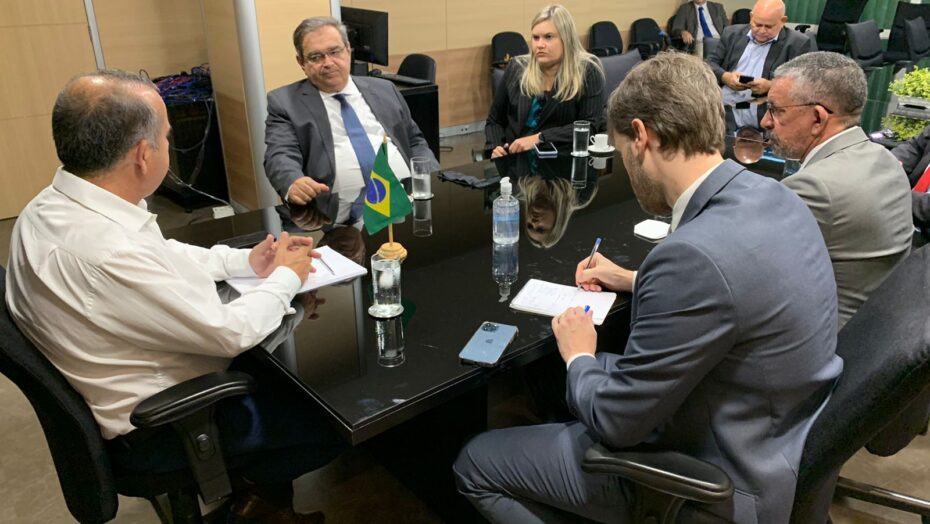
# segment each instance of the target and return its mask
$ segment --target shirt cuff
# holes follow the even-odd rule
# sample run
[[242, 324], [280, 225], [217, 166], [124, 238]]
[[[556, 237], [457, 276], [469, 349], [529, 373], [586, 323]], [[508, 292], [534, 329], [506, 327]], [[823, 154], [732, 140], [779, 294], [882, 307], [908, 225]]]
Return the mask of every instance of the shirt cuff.
[[636, 285], [637, 275], [638, 277], [638, 271], [633, 271], [631, 282], [631, 290], [635, 289]]
[[596, 358], [593, 354], [587, 353], [580, 353], [573, 356], [567, 361], [566, 365], [566, 369], [569, 369], [572, 363], [576, 360], [582, 357], [585, 357]]
[[231, 277], [255, 277], [257, 276], [250, 264], [249, 257], [252, 249], [230, 249], [227, 255], [226, 266]]

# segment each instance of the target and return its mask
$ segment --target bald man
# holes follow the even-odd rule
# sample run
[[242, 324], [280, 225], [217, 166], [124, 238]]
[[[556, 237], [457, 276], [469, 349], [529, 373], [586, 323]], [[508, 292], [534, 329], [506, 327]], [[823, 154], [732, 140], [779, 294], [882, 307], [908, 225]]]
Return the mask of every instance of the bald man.
[[[772, 74], [777, 67], [797, 56], [814, 50], [812, 40], [805, 35], [784, 26], [787, 21], [783, 0], [759, 0], [753, 7], [749, 24], [732, 25], [724, 29], [721, 35], [721, 43], [714, 48], [706, 60], [713, 70], [723, 91], [724, 104], [733, 109], [734, 121], [728, 121], [728, 127], [742, 127], [748, 125], [758, 128], [765, 107], [749, 103], [755, 98], [765, 96], [769, 91]], [[752, 77], [751, 81], [740, 82], [740, 77]]]

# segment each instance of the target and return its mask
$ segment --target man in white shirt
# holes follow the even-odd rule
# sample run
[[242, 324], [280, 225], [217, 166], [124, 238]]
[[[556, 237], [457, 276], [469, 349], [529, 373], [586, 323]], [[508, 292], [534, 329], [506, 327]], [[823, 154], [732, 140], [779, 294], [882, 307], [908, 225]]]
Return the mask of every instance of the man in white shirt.
[[[290, 303], [312, 269], [312, 238], [282, 236], [276, 243], [271, 235], [250, 251], [218, 246], [206, 249], [164, 239], [144, 200], [159, 186], [168, 171], [170, 126], [165, 105], [151, 81], [120, 71], [99, 71], [75, 77], [60, 92], [53, 111], [53, 135], [61, 165], [51, 184], [28, 204], [14, 225], [6, 284], [6, 301], [15, 322], [86, 400], [111, 450], [111, 458], [125, 467], [149, 472], [184, 468], [180, 443], [168, 427], [135, 431], [128, 418], [139, 402], [163, 390], [197, 376], [226, 369], [235, 356], [256, 345], [277, 328], [292, 309]], [[329, 462], [339, 447], [338, 437], [323, 423], [320, 428], [290, 424], [296, 413], [284, 413], [265, 398], [266, 392], [217, 404], [216, 419], [221, 431], [224, 452], [232, 456], [253, 454], [271, 462], [275, 457], [264, 453], [273, 448], [321, 446], [313, 458], [301, 462], [305, 472]], [[214, 282], [235, 276], [267, 277], [259, 287], [224, 305], [218, 296]], [[281, 406], [306, 412], [309, 419], [319, 422], [313, 407], [287, 398], [275, 400]], [[287, 488], [293, 477], [274, 480]], [[284, 415], [288, 423], [273, 423]]]
[[690, 48], [694, 44], [693, 51], [694, 56], [703, 57], [703, 41], [707, 38], [719, 38], [721, 32], [727, 24], [727, 18], [724, 6], [720, 3], [703, 0], [692, 0], [684, 3], [680, 6], [673, 17], [669, 31], [671, 37], [680, 37], [684, 45]]
[[832, 52], [816, 52], [800, 56], [780, 66], [775, 72], [768, 98], [768, 108], [760, 124], [771, 131], [771, 138], [780, 156], [801, 161], [800, 170], [782, 181], [807, 203], [817, 220], [832, 261], [837, 285], [840, 328], [855, 313], [868, 296], [909, 252], [912, 238], [911, 197], [908, 179], [896, 158], [881, 145], [871, 142], [858, 124], [867, 96], [866, 78], [860, 67], [850, 58]]
[[293, 36], [297, 62], [307, 78], [271, 91], [268, 95], [268, 116], [266, 120], [266, 149], [264, 167], [271, 184], [286, 202], [302, 205], [329, 193], [342, 195], [337, 200], [350, 203], [357, 200], [371, 170], [375, 154], [385, 135], [389, 137], [388, 151], [390, 165], [399, 178], [409, 177], [409, 159], [414, 156], [429, 158], [435, 171], [439, 166], [401, 95], [391, 82], [380, 78], [350, 76], [352, 50], [349, 44], [345, 26], [331, 16], [305, 19], [296, 29]]

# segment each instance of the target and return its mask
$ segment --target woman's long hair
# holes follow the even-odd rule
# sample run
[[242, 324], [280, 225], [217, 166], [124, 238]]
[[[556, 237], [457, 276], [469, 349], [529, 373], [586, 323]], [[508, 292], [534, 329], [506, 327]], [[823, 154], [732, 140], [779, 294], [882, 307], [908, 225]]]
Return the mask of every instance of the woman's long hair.
[[[531, 28], [546, 20], [552, 21], [562, 41], [563, 55], [556, 78], [554, 98], [560, 101], [572, 100], [583, 90], [586, 70], [590, 65], [602, 71], [600, 63], [595, 56], [584, 50], [572, 17], [566, 8], [558, 4], [554, 4], [545, 7], [535, 16], [531, 24]], [[529, 97], [539, 96], [545, 93], [545, 80], [540, 65], [531, 49], [530, 54], [514, 58], [524, 66], [520, 87], [523, 94]]]

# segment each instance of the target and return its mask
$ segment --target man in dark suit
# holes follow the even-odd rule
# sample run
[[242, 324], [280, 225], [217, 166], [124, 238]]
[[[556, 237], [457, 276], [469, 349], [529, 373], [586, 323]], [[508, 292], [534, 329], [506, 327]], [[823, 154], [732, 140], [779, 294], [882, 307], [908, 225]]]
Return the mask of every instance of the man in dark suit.
[[340, 200], [351, 203], [364, 187], [372, 166], [375, 154], [385, 134], [390, 138], [389, 159], [393, 169], [401, 177], [407, 173], [410, 157], [421, 156], [430, 159], [434, 169], [440, 168], [420, 130], [411, 117], [409, 109], [397, 89], [387, 80], [365, 77], [350, 77], [351, 51], [345, 27], [336, 18], [317, 17], [304, 20], [295, 31], [293, 37], [297, 61], [308, 78], [271, 91], [268, 95], [268, 116], [266, 120], [264, 168], [271, 184], [285, 201], [304, 205], [322, 193], [329, 192], [351, 194], [349, 198]]
[[[764, 108], [749, 103], [755, 98], [766, 95], [770, 87], [770, 80], [774, 71], [778, 66], [799, 55], [813, 50], [812, 41], [805, 35], [783, 26], [787, 20], [783, 0], [758, 0], [751, 13], [751, 23], [728, 26], [722, 31], [720, 44], [714, 47], [706, 59], [712, 68], [723, 91], [724, 104], [733, 108], [735, 127], [750, 125], [758, 128]], [[751, 76], [753, 81], [741, 82], [740, 76]]]
[[719, 38], [721, 32], [727, 25], [727, 17], [724, 6], [720, 3], [703, 0], [691, 0], [681, 5], [674, 16], [669, 31], [671, 38], [681, 38], [683, 44], [691, 49], [693, 44], [694, 55], [703, 57], [703, 42], [705, 38]]
[[[686, 453], [718, 465], [730, 476], [737, 490], [731, 500], [702, 509], [731, 522], [783, 523], [789, 520], [802, 448], [808, 431], [843, 367], [835, 353], [836, 295], [830, 261], [815, 220], [801, 200], [777, 181], [754, 174], [720, 156], [724, 146], [721, 96], [710, 68], [695, 57], [669, 52], [637, 65], [609, 101], [610, 128], [639, 203], [648, 214], [672, 214], [670, 235], [653, 249], [635, 273], [617, 266], [601, 254], [578, 263], [575, 280], [587, 290], [609, 289], [632, 292], [630, 334], [623, 354], [595, 353], [597, 338], [590, 313], [573, 307], [553, 319], [552, 328], [567, 369], [567, 402], [578, 421], [492, 431], [476, 437], [463, 449], [454, 467], [460, 491], [492, 522], [574, 522], [578, 516], [602, 522], [628, 522], [632, 505], [630, 484], [616, 477], [587, 473], [580, 468], [584, 451], [596, 441], [616, 448], [648, 443]], [[678, 112], [666, 111], [680, 100], [693, 101]], [[692, 121], [704, 121], [703, 133], [693, 133]], [[681, 520], [695, 522], [697, 514]]]
[[930, 189], [930, 150], [930, 125], [917, 136], [895, 147], [891, 152], [900, 162], [906, 173], [913, 191], [911, 192], [912, 206], [912, 214], [914, 225], [920, 228], [924, 236], [928, 236], [928, 229], [930, 229]]

